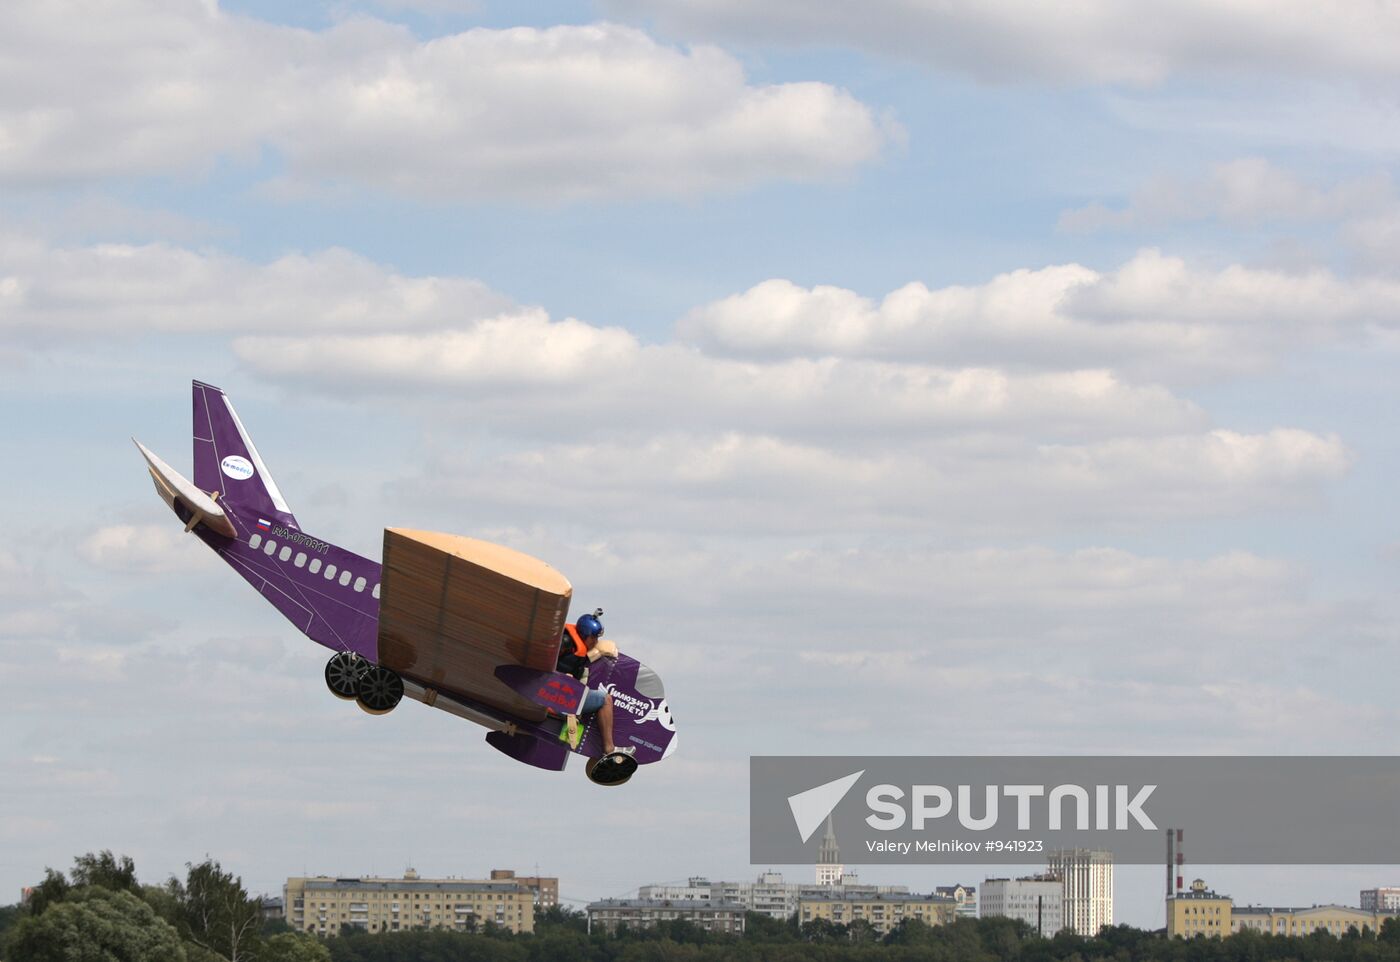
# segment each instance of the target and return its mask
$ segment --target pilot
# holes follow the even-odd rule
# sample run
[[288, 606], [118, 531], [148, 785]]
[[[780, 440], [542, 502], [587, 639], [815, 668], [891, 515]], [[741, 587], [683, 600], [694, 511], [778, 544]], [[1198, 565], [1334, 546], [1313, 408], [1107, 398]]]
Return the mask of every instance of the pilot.
[[632, 755], [636, 752], [632, 745], [618, 750], [613, 741], [613, 705], [611, 693], [598, 689], [587, 689], [588, 665], [600, 657], [617, 658], [618, 650], [612, 642], [603, 640], [602, 609], [595, 609], [594, 613], [582, 615], [576, 624], [567, 624], [562, 639], [556, 669], [581, 681], [587, 690], [577, 715], [568, 715], [559, 738], [575, 748], [582, 737], [582, 728], [578, 716], [596, 713], [605, 755], [617, 753]]

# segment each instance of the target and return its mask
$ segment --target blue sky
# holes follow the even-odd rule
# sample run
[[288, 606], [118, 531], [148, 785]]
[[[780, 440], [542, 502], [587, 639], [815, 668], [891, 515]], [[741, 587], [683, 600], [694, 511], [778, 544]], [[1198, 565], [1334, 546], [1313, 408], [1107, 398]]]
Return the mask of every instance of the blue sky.
[[[468, 875], [508, 865], [561, 875], [565, 893], [585, 899], [692, 874], [747, 877], [746, 756], [779, 753], [1393, 753], [1397, 721], [1387, 667], [1397, 644], [1400, 534], [1389, 505], [1400, 454], [1392, 423], [1400, 305], [1393, 50], [1400, 18], [1383, 6], [1326, 17], [1306, 3], [1117, 6], [1086, 0], [1055, 19], [1032, 5], [871, 3], [857, 21], [794, 2], [630, 0], [528, 5], [422, 0], [286, 5], [127, 0], [93, 10], [9, 3], [0, 22], [0, 390], [10, 489], [0, 567], [0, 677], [23, 681], [4, 713], [0, 894], [90, 848], [125, 850], [151, 880], [209, 852], [269, 892], [289, 873], [397, 871]], [[307, 530], [373, 555], [385, 524], [433, 528], [498, 540], [545, 558], [569, 575], [580, 607], [608, 609], [610, 634], [664, 674], [683, 735], [682, 754], [619, 793], [589, 796], [581, 775], [523, 772], [485, 747], [474, 730], [412, 705], [379, 720], [347, 713], [320, 689], [321, 656], [172, 525], [126, 439], [134, 434], [177, 466], [187, 464], [189, 379], [226, 388]], [[1207, 879], [1242, 901], [1351, 901], [1394, 868], [1218, 872]], [[554, 822], [562, 799], [595, 801], [610, 838], [606, 870]], [[1160, 925], [1156, 869], [1119, 872], [1119, 919]], [[917, 887], [976, 880], [976, 868], [924, 869], [890, 879]]]

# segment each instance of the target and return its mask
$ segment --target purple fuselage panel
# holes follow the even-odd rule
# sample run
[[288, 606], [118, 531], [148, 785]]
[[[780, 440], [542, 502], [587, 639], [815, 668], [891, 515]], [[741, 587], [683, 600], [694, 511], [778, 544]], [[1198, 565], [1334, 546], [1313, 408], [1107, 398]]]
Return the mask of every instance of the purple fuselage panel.
[[376, 596], [381, 577], [380, 563], [274, 523], [265, 529], [232, 511], [228, 515], [240, 532], [239, 539], [228, 539], [199, 525], [195, 530], [201, 539], [257, 590], [299, 630], [316, 643], [337, 651], [351, 650], [377, 663], [378, 603]]

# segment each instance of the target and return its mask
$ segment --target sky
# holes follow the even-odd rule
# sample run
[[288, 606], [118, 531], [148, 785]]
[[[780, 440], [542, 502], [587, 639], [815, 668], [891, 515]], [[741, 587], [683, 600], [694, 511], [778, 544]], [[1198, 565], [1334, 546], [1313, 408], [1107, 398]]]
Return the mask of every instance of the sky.
[[[1391, 671], [1400, 634], [1400, 529], [1391, 506], [1400, 448], [1391, 417], [1400, 399], [1399, 7], [1388, 2], [1332, 9], [1299, 0], [1034, 4], [1001, 0], [879, 0], [830, 8], [787, 0], [604, 0], [521, 5], [483, 0], [323, 0], [289, 6], [256, 0], [18, 0], [0, 6], [0, 426], [6, 489], [0, 563], [0, 902], [89, 849], [129, 853], [148, 882], [212, 855], [257, 892], [277, 893], [288, 874], [481, 876], [496, 866], [560, 876], [563, 896], [582, 901], [689, 876], [749, 879], [747, 758], [765, 754], [1392, 754], [1400, 747]], [[573, 582], [576, 611], [604, 607], [609, 637], [662, 674], [681, 738], [678, 754], [617, 791], [516, 765], [484, 744], [479, 729], [414, 703], [371, 718], [327, 695], [321, 650], [296, 633], [177, 524], [153, 492], [132, 435], [183, 471], [189, 467], [189, 380], [227, 390], [301, 524], [315, 535], [377, 558], [383, 526], [424, 527], [498, 541], [548, 560]], [[1238, 902], [1355, 904], [1359, 888], [1400, 882], [1400, 867], [1200, 868]], [[1118, 921], [1162, 925], [1159, 867], [1118, 869]], [[927, 866], [861, 872], [918, 890], [1005, 873], [1005, 867]]]

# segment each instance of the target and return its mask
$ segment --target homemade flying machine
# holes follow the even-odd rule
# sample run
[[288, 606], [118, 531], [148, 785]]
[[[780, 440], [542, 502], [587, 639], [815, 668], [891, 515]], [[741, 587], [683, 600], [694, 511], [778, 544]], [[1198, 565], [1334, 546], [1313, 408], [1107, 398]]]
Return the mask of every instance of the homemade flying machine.
[[488, 728], [486, 742], [515, 760], [546, 770], [564, 770], [571, 752], [587, 756], [586, 774], [596, 784], [615, 785], [627, 782], [639, 764], [655, 763], [675, 751], [677, 735], [659, 676], [626, 654], [598, 658], [590, 665], [586, 686], [612, 693], [614, 744], [634, 752], [605, 755], [595, 715], [582, 716], [583, 738], [573, 750], [560, 737], [564, 716], [577, 713], [586, 685], [555, 668], [572, 593], [570, 582], [549, 564], [507, 547], [457, 535], [393, 528], [384, 529], [382, 565], [303, 532], [225, 394], [217, 386], [193, 382], [194, 478], [190, 481], [137, 441], [158, 493], [184, 524], [311, 640], [333, 651], [324, 671], [330, 692], [372, 714], [387, 714], [406, 696]]

